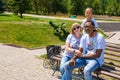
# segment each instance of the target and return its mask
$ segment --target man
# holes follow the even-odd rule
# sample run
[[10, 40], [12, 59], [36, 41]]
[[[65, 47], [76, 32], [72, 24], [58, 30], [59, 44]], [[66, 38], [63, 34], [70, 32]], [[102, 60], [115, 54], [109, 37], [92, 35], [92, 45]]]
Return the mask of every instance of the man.
[[87, 34], [84, 35], [81, 40], [79, 48], [80, 52], [78, 54], [78, 52], [74, 55], [72, 59], [66, 63], [64, 69], [65, 69], [65, 73], [63, 75], [62, 80], [72, 80], [72, 69], [82, 67], [84, 67], [84, 79], [87, 80], [93, 80], [92, 77], [92, 72], [104, 64], [104, 54], [105, 44], [105, 40], [103, 36], [99, 33], [96, 31], [95, 27], [94, 22], [90, 21], [92, 20], [87, 20], [85, 23], [84, 27]]

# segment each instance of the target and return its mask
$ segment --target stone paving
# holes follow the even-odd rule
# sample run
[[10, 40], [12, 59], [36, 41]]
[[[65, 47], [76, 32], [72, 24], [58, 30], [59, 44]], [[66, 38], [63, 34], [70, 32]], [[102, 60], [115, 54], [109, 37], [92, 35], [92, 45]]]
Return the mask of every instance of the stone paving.
[[51, 75], [53, 71], [49, 69], [45, 69], [42, 65], [43, 64], [43, 60], [42, 59], [38, 59], [34, 57], [37, 55], [38, 55], [38, 56], [44, 53], [46, 53], [46, 50], [44, 49], [33, 50], [29, 50], [24, 48], [19, 48], [8, 46], [1, 44], [0, 45], [0, 80], [57, 80], [59, 79], [55, 76], [51, 76]]

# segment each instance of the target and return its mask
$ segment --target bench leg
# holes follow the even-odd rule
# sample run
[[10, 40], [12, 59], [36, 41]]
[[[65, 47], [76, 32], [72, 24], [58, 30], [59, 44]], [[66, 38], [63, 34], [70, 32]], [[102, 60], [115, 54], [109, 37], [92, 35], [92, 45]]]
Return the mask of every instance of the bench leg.
[[52, 74], [53, 77], [54, 75], [57, 70], [56, 71], [56, 68]]

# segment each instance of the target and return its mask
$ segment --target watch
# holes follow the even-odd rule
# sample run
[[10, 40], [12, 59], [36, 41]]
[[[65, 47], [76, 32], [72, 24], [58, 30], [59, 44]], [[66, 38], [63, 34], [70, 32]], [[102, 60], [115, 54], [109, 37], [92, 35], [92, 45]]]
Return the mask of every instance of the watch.
[[82, 54], [82, 58], [85, 58], [85, 56], [86, 55]]

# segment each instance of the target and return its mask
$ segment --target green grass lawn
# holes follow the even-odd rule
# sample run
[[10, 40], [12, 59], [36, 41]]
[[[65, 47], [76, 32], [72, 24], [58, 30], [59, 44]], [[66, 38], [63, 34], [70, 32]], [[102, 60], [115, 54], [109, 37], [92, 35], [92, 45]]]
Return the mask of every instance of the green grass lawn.
[[56, 36], [52, 33], [54, 33], [53, 28], [49, 25], [49, 21], [53, 21], [56, 24], [65, 23], [68, 31], [69, 30], [70, 30], [71, 25], [76, 21], [57, 20], [53, 19], [36, 18], [32, 17], [28, 17], [24, 16], [22, 19], [17, 16], [14, 15], [2, 14], [0, 16], [0, 43], [9, 44], [13, 44], [21, 47], [30, 48], [44, 47], [48, 45], [61, 45], [65, 43], [65, 41], [58, 39], [60, 38]]
[[[58, 36], [54, 35], [54, 31], [53, 27], [50, 26], [49, 21], [51, 21], [57, 25], [61, 25], [59, 24], [64, 23], [66, 24], [66, 28], [68, 32], [69, 31], [71, 27], [71, 26], [74, 22], [78, 22], [76, 21], [64, 20], [53, 19], [39, 18], [24, 16], [22, 17], [24, 18], [20, 18], [16, 15], [8, 14], [0, 14], [0, 43], [6, 44], [10, 44], [21, 47], [28, 48], [33, 48], [44, 47], [48, 45], [63, 45], [65, 44], [65, 40], [61, 40]], [[100, 29], [99, 32], [103, 34], [105, 37], [104, 31], [103, 33]], [[79, 20], [78, 23], [81, 23]]]

